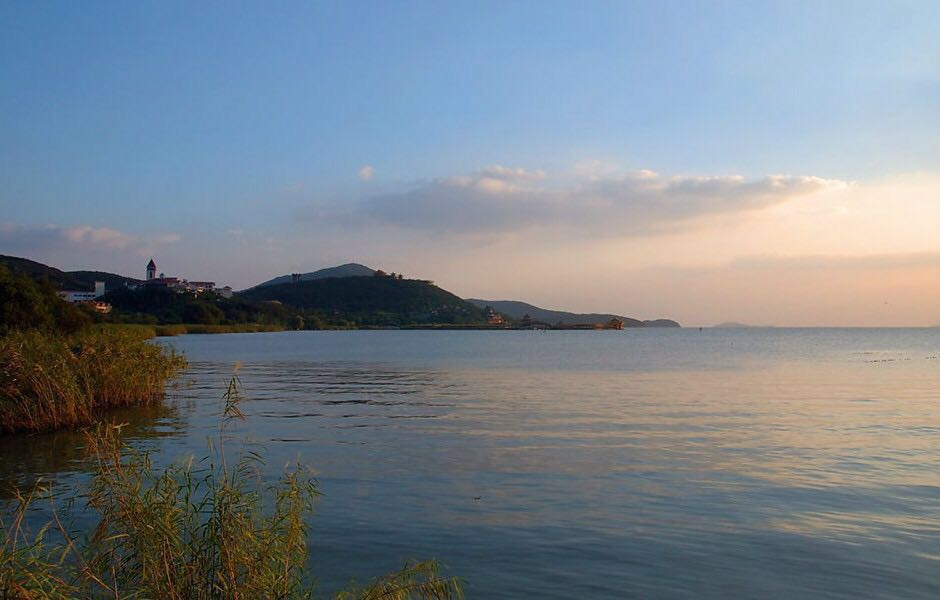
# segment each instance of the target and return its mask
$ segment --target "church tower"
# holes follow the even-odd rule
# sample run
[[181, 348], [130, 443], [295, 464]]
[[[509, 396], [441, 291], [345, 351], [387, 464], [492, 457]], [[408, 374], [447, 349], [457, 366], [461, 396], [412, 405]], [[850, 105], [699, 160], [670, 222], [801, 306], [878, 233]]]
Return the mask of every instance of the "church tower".
[[156, 278], [156, 265], [152, 257], [146, 267], [146, 280], [148, 281], [152, 280]]

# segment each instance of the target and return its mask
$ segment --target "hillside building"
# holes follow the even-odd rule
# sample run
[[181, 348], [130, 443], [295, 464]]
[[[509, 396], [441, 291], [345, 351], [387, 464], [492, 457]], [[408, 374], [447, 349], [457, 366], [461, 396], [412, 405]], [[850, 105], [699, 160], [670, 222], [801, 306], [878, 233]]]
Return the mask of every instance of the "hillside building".
[[[216, 291], [216, 286], [215, 282], [209, 281], [191, 281], [177, 277], [169, 277], [162, 273], [157, 276], [157, 267], [152, 257], [146, 266], [146, 278], [142, 285], [145, 286], [162, 287], [172, 289], [178, 292], [189, 292], [197, 294]], [[225, 296], [224, 288], [220, 293], [225, 297], [231, 297], [231, 289], [229, 286], [228, 291], [229, 295]]]
[[72, 290], [63, 290], [58, 292], [59, 297], [68, 302], [74, 303], [94, 301], [105, 294], [105, 281], [94, 281], [94, 291]]
[[543, 330], [552, 329], [551, 325], [547, 323], [533, 319], [529, 314], [525, 314], [519, 323], [519, 329]]
[[112, 309], [111, 305], [97, 299], [105, 295], [105, 282], [101, 281], [94, 281], [95, 291], [68, 290], [63, 290], [58, 292], [59, 297], [68, 302], [75, 304], [81, 303], [89, 306], [96, 311], [105, 314], [110, 313]]
[[58, 291], [59, 297], [68, 302], [75, 303], [93, 301], [98, 297], [95, 292], [68, 290]]
[[484, 309], [484, 315], [486, 319], [488, 325], [495, 326], [503, 326], [507, 325], [507, 322], [503, 315], [497, 312], [490, 306], [486, 306]]
[[208, 291], [215, 291], [215, 283], [210, 281], [187, 281], [186, 285], [188, 289], [197, 293], [202, 293]]

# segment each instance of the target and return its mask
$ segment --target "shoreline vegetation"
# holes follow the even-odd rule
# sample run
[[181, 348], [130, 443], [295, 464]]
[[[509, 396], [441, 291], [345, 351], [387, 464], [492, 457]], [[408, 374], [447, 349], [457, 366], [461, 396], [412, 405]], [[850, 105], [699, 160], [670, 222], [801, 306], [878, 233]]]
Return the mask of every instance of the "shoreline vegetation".
[[[313, 598], [316, 586], [308, 571], [308, 519], [317, 493], [314, 480], [301, 468], [288, 469], [276, 484], [262, 484], [257, 453], [245, 452], [229, 467], [224, 449], [229, 423], [241, 419], [239, 381], [234, 375], [226, 393], [218, 435], [206, 458], [155, 470], [148, 453], [137, 451], [121, 439], [123, 424], [109, 423], [114, 408], [164, 406], [166, 385], [186, 368], [186, 359], [170, 346], [152, 343], [158, 326], [98, 322], [87, 310], [61, 300], [51, 284], [12, 275], [0, 265], [0, 436], [28, 445], [26, 434], [84, 428], [84, 451], [94, 466], [89, 485], [65, 500], [65, 512], [59, 513], [50, 486], [39, 480], [30, 490], [12, 489], [14, 501], [0, 501], [0, 598], [22, 600], [80, 598], [165, 598], [175, 600], [279, 598]], [[463, 597], [457, 579], [441, 577], [435, 561], [408, 562], [402, 570], [336, 594], [336, 600], [446, 600]], [[79, 532], [70, 528], [75, 516], [97, 518], [97, 526]], [[162, 333], [190, 331], [189, 326], [176, 325]], [[48, 521], [34, 531], [30, 525], [50, 514]], [[221, 331], [223, 326], [205, 326], [204, 332]], [[35, 506], [45, 497], [49, 508]]]
[[12, 274], [0, 265], [0, 434], [34, 433], [93, 425], [112, 408], [150, 405], [163, 402], [166, 385], [186, 367], [185, 358], [170, 347], [147, 342], [154, 334], [152, 330], [135, 327], [117, 327], [98, 324], [81, 308], [60, 299], [52, 285]]
[[[236, 599], [241, 598], [313, 598], [317, 590], [308, 570], [308, 518], [318, 494], [315, 481], [302, 466], [287, 467], [276, 485], [260, 485], [260, 457], [252, 452], [242, 453], [231, 465], [226, 461], [225, 444], [229, 423], [245, 418], [238, 406], [241, 397], [237, 375], [229, 383], [216, 440], [203, 460], [175, 464], [161, 471], [154, 470], [149, 454], [128, 447], [120, 438], [123, 425], [103, 424], [85, 431], [85, 448], [94, 466], [82, 509], [97, 517], [97, 524], [86, 531], [72, 531], [70, 508], [60, 515], [54, 504], [51, 488], [38, 484], [24, 494], [18, 491], [5, 516], [0, 516], [0, 597], [21, 599], [100, 598]], [[336, 600], [445, 600], [463, 598], [459, 583], [455, 577], [441, 577], [436, 561], [407, 562], [401, 570], [335, 594]], [[34, 533], [28, 525], [30, 508], [45, 497], [49, 500], [51, 518]]]
[[186, 365], [185, 358], [171, 348], [146, 342], [151, 336], [148, 332], [134, 329], [91, 328], [70, 335], [34, 330], [7, 332], [0, 340], [0, 434], [28, 432], [33, 433], [93, 425], [109, 409], [128, 406], [143, 406], [163, 402], [167, 382], [182, 372]]
[[180, 335], [195, 334], [199, 335], [206, 334], [247, 333], [276, 332], [286, 331], [288, 329], [282, 325], [268, 324], [247, 323], [243, 324], [221, 325], [191, 324], [142, 325], [138, 327], [149, 328], [155, 337], [172, 337]]

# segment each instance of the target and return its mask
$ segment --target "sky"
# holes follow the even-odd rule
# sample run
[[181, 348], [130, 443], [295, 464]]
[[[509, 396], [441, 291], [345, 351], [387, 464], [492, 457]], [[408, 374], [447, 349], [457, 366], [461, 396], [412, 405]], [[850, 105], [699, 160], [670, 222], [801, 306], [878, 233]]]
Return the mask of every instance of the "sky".
[[940, 3], [930, 1], [632, 2], [20, 2], [0, 0], [0, 251], [67, 269], [99, 269], [140, 277], [150, 256], [166, 274], [246, 287], [278, 275], [352, 262], [431, 280], [463, 297], [524, 300], [547, 308], [675, 319], [689, 326], [731, 321], [780, 326], [940, 326]]

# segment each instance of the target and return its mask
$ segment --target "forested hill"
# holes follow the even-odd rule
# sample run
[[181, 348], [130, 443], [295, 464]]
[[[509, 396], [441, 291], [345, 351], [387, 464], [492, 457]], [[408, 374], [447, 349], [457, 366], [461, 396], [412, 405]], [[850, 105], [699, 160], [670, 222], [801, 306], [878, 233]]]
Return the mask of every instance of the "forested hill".
[[267, 286], [293, 282], [295, 277], [300, 281], [304, 281], [340, 277], [354, 277], [371, 276], [375, 274], [375, 270], [363, 265], [356, 263], [348, 263], [339, 266], [321, 269], [316, 271], [294, 275], [285, 275], [274, 278], [257, 285], [260, 286]]
[[72, 290], [93, 291], [95, 281], [104, 281], [107, 289], [112, 290], [129, 284], [138, 284], [140, 280], [106, 272], [94, 271], [78, 271], [66, 272], [32, 260], [12, 256], [0, 255], [0, 264], [4, 264], [12, 273], [29, 277], [37, 281], [47, 280], [59, 289]]
[[517, 321], [527, 314], [533, 319], [551, 324], [561, 323], [565, 325], [586, 324], [603, 324], [615, 318], [624, 321], [626, 327], [680, 327], [678, 323], [672, 320], [666, 319], [649, 320], [645, 321], [613, 314], [595, 313], [575, 313], [541, 308], [528, 303], [518, 301], [470, 299], [466, 300], [478, 307], [490, 306], [496, 311]]
[[340, 318], [364, 324], [378, 325], [476, 323], [484, 321], [483, 310], [426, 281], [381, 276], [330, 278], [256, 287], [239, 293], [237, 297], [250, 301], [277, 301], [293, 308], [320, 313], [331, 318]]

